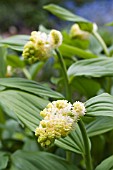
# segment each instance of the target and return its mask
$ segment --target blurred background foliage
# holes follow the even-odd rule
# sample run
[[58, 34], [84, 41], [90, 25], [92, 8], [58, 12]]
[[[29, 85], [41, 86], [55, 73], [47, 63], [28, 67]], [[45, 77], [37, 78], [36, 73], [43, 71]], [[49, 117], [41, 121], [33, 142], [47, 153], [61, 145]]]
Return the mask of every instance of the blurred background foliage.
[[37, 30], [39, 25], [41, 24], [48, 28], [54, 28], [61, 29], [67, 27], [67, 22], [63, 22], [51, 14], [44, 10], [43, 11], [43, 6], [47, 4], [52, 3], [57, 4], [70, 10], [78, 15], [97, 23], [100, 26], [108, 22], [112, 21], [113, 9], [113, 1], [111, 0], [100, 0], [67, 0], [63, 1], [59, 0], [20, 0], [19, 1], [15, 0], [11, 0], [3, 1], [5, 0], [0, 0], [0, 33], [2, 34], [7, 32], [7, 33], [11, 34], [22, 33], [27, 34], [31, 32], [33, 30]]

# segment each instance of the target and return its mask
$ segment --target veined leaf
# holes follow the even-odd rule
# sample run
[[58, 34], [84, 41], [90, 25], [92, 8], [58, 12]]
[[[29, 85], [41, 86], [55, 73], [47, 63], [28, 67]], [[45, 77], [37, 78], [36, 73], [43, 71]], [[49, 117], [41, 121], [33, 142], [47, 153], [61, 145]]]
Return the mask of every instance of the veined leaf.
[[109, 116], [113, 117], [113, 96], [110, 95], [106, 93], [104, 93], [102, 94], [97, 96], [90, 99], [85, 102], [86, 112], [87, 110], [87, 115], [92, 116]]
[[102, 58], [104, 57], [100, 58], [89, 59], [78, 61], [70, 66], [68, 70], [68, 75], [71, 81], [75, 76], [83, 76], [96, 77], [109, 76], [113, 76], [113, 58]]
[[87, 125], [86, 126], [86, 130], [89, 137], [95, 136], [100, 134], [104, 133], [113, 129], [113, 117], [107, 117], [103, 116], [103, 117], [100, 116], [98, 117], [93, 121]]
[[66, 160], [62, 158], [57, 156], [50, 153], [44, 152], [32, 152], [22, 151], [18, 151], [14, 153], [11, 157], [12, 164], [10, 170], [32, 170], [30, 169], [35, 170], [48, 170], [50, 169], [55, 170], [59, 169], [64, 170], [71, 170], [75, 169], [78, 170], [78, 168], [76, 166], [65, 161]]
[[5, 79], [0, 79], [0, 85], [3, 86], [7, 87], [8, 88], [20, 89], [22, 91], [26, 91], [37, 95], [43, 97], [41, 96], [45, 97], [58, 98], [63, 98], [63, 96], [59, 93], [54, 91], [49, 88], [44, 86], [41, 84], [34, 81], [29, 80], [21, 78], [3, 78]]
[[44, 6], [44, 10], [45, 9], [49, 11], [56, 16], [64, 20], [75, 22], [77, 22], [82, 28], [83, 29], [91, 32], [93, 28], [93, 27], [92, 23], [85, 19], [81, 17], [76, 15], [69, 11], [63, 8], [53, 4], [49, 4], [49, 5]]
[[17, 36], [13, 36], [3, 39], [0, 40], [0, 45], [2, 45], [16, 50], [21, 51], [22, 51], [24, 46], [27, 42], [29, 40], [29, 36], [27, 35], [15, 35]]
[[109, 157], [108, 158], [101, 162], [101, 164], [97, 166], [95, 170], [112, 170], [113, 168], [113, 155]]
[[3, 108], [7, 108], [6, 111], [10, 116], [10, 111], [11, 111], [16, 114], [17, 117], [29, 128], [34, 132], [39, 123], [39, 120], [41, 120], [41, 118], [39, 114], [41, 109], [42, 110], [47, 105], [49, 101], [47, 99], [43, 99], [42, 96], [47, 98], [48, 97], [58, 98], [62, 98], [62, 95], [58, 94], [60, 93], [55, 92], [48, 88], [41, 85], [42, 84], [37, 83], [34, 81], [30, 81], [26, 79], [18, 78], [3, 78], [5, 79], [0, 79], [0, 84], [3, 88], [3, 86], [7, 87], [1, 91], [0, 94], [0, 103]]
[[97, 58], [98, 56], [92, 53], [81, 49], [70, 45], [64, 44], [62, 44], [59, 49], [60, 49], [60, 50], [62, 54], [62, 55], [66, 56], [70, 56], [77, 55], [78, 57], [87, 59], [90, 58]]
[[75, 131], [72, 131], [68, 136], [63, 139], [63, 138], [60, 139], [55, 141], [55, 144], [60, 147], [66, 150], [68, 150], [76, 153], [83, 154], [84, 154], [85, 150], [84, 152], [84, 144], [81, 132], [78, 125], [76, 125]]
[[15, 90], [5, 90], [7, 91], [0, 92], [0, 102], [1, 106], [8, 108], [7, 111], [13, 111], [20, 120], [29, 128], [34, 132], [39, 123], [39, 120], [41, 120], [41, 118], [39, 114], [41, 109], [42, 109], [47, 105], [49, 101], [46, 100], [38, 97], [34, 95], [28, 93]]

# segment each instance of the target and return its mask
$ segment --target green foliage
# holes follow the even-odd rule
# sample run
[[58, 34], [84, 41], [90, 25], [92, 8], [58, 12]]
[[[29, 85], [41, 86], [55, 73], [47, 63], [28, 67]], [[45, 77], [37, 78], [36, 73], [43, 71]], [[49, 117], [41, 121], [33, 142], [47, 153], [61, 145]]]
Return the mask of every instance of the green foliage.
[[0, 169], [5, 169], [7, 167], [8, 161], [8, 155], [6, 153], [2, 152], [0, 152]]
[[81, 133], [78, 125], [76, 125], [76, 130], [71, 132], [68, 136], [64, 139], [61, 138], [60, 140], [56, 140], [55, 144], [60, 147], [66, 150], [68, 150], [76, 153], [83, 154], [84, 156], [85, 152], [84, 149], [84, 145], [82, 135]]
[[[112, 51], [113, 45], [110, 45], [109, 49], [99, 34], [98, 31], [93, 29], [93, 24], [85, 19], [75, 15], [67, 10], [56, 5], [51, 4], [44, 6], [44, 8], [58, 17], [64, 20], [78, 23], [80, 28], [88, 33], [88, 37], [84, 40], [83, 37], [71, 37], [69, 31], [62, 30], [63, 42], [59, 49], [54, 50], [50, 58], [46, 61], [38, 61], [31, 65], [22, 59], [22, 53], [24, 46], [29, 41], [29, 35], [18, 35], [3, 39], [0, 40], [0, 151], [0, 169], [19, 170], [33, 170], [37, 169], [46, 170], [51, 169], [56, 170], [59, 168], [63, 170], [87, 170], [93, 170], [91, 169], [100, 170], [110, 170], [113, 166], [113, 159], [112, 155], [113, 151], [113, 141], [112, 143], [113, 128], [113, 55]], [[42, 119], [40, 112], [46, 107], [48, 103], [57, 100], [65, 99], [71, 102], [79, 101], [83, 101], [86, 109], [85, 116], [80, 118], [76, 124], [75, 128], [73, 128], [70, 134], [64, 138], [59, 138], [48, 148], [41, 148], [36, 139], [34, 133], [37, 127], [40, 123]], [[41, 30], [47, 32], [49, 31], [41, 25]]]
[[75, 62], [77, 63], [72, 64], [68, 70], [68, 75], [70, 78], [72, 80], [74, 76], [81, 76], [96, 77], [111, 76], [112, 76], [113, 72], [112, 61], [113, 63], [113, 58], [101, 58], [103, 57], [95, 59], [91, 59], [79, 61]]
[[104, 93], [100, 95], [92, 98], [86, 101], [85, 105], [87, 110], [87, 114], [93, 116], [109, 116], [113, 117], [113, 106], [112, 108], [113, 102], [113, 96], [112, 96], [108, 94]]
[[33, 152], [18, 151], [14, 153], [11, 157], [12, 165], [10, 169], [11, 170], [24, 170], [22, 169], [27, 170], [33, 169], [34, 170], [38, 170], [42, 169], [43, 170], [47, 170], [53, 168], [51, 169], [55, 170], [59, 168], [63, 170], [73, 170], [74, 166], [75, 165], [70, 165], [65, 161], [66, 160], [59, 157], [49, 153], [43, 152], [37, 152], [39, 153]]
[[113, 168], [113, 156], [110, 156], [110, 157], [106, 159], [99, 165], [97, 167], [95, 170], [101, 170], [101, 169], [105, 170], [109, 170]]
[[45, 9], [49, 11], [58, 17], [64, 20], [75, 22], [81, 23], [80, 24], [80, 25], [83, 30], [92, 31], [93, 27], [92, 23], [83, 18], [76, 15], [63, 8], [53, 4], [48, 5], [44, 6], [44, 10]]

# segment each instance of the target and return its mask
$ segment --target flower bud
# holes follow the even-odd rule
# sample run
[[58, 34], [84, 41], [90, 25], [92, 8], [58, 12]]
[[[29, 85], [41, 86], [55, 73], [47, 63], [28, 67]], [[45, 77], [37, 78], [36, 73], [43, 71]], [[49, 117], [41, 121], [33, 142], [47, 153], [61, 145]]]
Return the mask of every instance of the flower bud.
[[61, 45], [62, 41], [62, 35], [59, 31], [55, 30], [53, 30], [49, 33], [51, 34], [47, 34], [43, 32], [37, 31], [39, 32], [35, 31], [31, 32], [30, 41], [28, 41], [24, 47], [23, 54], [22, 54], [24, 58], [30, 62], [31, 63], [36, 62], [38, 60], [44, 60], [48, 59], [51, 55], [53, 50], [59, 46]]
[[74, 104], [73, 102], [73, 111], [76, 112], [78, 118], [85, 115], [85, 107], [83, 103], [78, 101], [77, 100]]
[[89, 35], [89, 33], [85, 31], [81, 30], [78, 24], [74, 24], [74, 26], [73, 24], [70, 30], [70, 37], [72, 38], [74, 38], [85, 39], [83, 40], [88, 39]]
[[52, 47], [55, 48], [59, 47], [62, 43], [63, 39], [62, 35], [59, 31], [55, 30], [51, 30], [49, 35], [50, 37], [50, 42]]

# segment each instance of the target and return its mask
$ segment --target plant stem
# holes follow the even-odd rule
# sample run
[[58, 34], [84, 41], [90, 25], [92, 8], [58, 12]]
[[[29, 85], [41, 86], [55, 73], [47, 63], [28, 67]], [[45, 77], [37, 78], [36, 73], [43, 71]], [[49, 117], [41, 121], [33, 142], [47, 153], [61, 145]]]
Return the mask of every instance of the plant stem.
[[99, 42], [103, 48], [104, 52], [106, 55], [106, 56], [110, 57], [107, 47], [104, 41], [100, 35], [99, 36], [98, 32], [94, 31], [92, 33], [93, 35]]
[[29, 72], [26, 68], [21, 69], [23, 70], [23, 72], [25, 75], [27, 79], [31, 80], [31, 76]]
[[85, 153], [84, 157], [85, 159], [86, 166], [86, 170], [92, 170], [92, 166], [91, 157], [89, 143], [87, 135], [86, 130], [82, 121], [83, 120], [79, 120], [78, 122], [82, 135], [84, 141]]
[[55, 50], [57, 55], [59, 59], [60, 64], [62, 69], [64, 79], [65, 91], [65, 96], [67, 100], [70, 100], [70, 96], [69, 83], [67, 73], [66, 67], [62, 56], [59, 50], [57, 49]]
[[[70, 95], [69, 84], [67, 73], [66, 67], [62, 56], [59, 50], [57, 49], [55, 50], [57, 55], [59, 59], [60, 64], [62, 69], [64, 80], [65, 92], [65, 96], [67, 100], [71, 101]], [[66, 159], [70, 164], [71, 160], [71, 152], [70, 151], [66, 151]]]
[[[80, 121], [78, 123], [83, 137], [85, 150], [85, 154], [84, 156], [86, 165], [86, 169], [88, 170], [92, 170], [92, 166], [91, 159], [90, 150], [89, 143], [86, 131], [83, 123], [82, 120], [78, 120]], [[58, 50], [59, 49], [55, 50], [59, 59], [59, 61], [62, 69], [65, 85], [66, 97], [69, 101], [69, 98], [71, 101], [70, 97], [69, 84], [67, 73], [66, 67], [64, 62], [62, 56]], [[69, 163], [71, 159], [71, 155], [69, 151], [67, 151], [66, 154], [66, 158]]]

